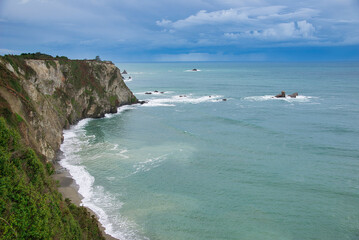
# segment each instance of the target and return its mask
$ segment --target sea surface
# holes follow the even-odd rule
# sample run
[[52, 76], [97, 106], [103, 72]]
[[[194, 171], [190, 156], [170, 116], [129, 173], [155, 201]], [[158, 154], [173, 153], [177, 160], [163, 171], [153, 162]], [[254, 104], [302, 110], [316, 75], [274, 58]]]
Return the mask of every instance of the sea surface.
[[[64, 132], [65, 140], [61, 147], [64, 156], [60, 163], [69, 170], [79, 187], [79, 193], [84, 196], [83, 205], [93, 209], [99, 216], [108, 233], [123, 240], [133, 239], [184, 240], [232, 239], [245, 240], [305, 240], [309, 239], [332, 240], [359, 239], [359, 63], [191, 63], [123, 63], [115, 64], [122, 70], [127, 70], [126, 83], [140, 100], [147, 100], [147, 104], [120, 107], [118, 114], [110, 114], [102, 119], [85, 119]], [[297, 98], [276, 99], [272, 97], [282, 91], [300, 93]], [[194, 73], [193, 68], [200, 69]]]

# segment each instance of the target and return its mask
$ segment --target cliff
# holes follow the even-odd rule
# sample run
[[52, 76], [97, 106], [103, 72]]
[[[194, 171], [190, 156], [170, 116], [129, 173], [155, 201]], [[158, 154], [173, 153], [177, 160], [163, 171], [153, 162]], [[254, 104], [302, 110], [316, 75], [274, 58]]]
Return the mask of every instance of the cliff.
[[124, 83], [119, 69], [110, 62], [82, 60], [69, 60], [65, 58], [52, 58], [46, 54], [44, 59], [30, 59], [29, 55], [13, 56], [0, 57], [1, 80], [0, 85], [0, 107], [2, 112], [10, 111], [19, 115], [24, 121], [21, 131], [28, 145], [32, 146], [38, 152], [46, 156], [48, 160], [53, 160], [61, 142], [63, 129], [83, 118], [91, 117], [95, 118], [104, 116], [105, 113], [115, 113], [119, 106], [138, 102], [136, 98]]
[[0, 57], [0, 206], [0, 235], [2, 239], [103, 239], [95, 218], [90, 215], [84, 207], [77, 207], [68, 200], [64, 201], [57, 190], [56, 184], [50, 176], [54, 171], [51, 162], [55, 157], [62, 141], [62, 130], [68, 127], [83, 118], [91, 117], [95, 118], [104, 116], [105, 113], [114, 113], [120, 105], [137, 103], [137, 99], [127, 87], [123, 80], [119, 69], [110, 62], [83, 60], [70, 60], [65, 57], [54, 57], [38, 53], [36, 54], [23, 54], [19, 56], [6, 55]]

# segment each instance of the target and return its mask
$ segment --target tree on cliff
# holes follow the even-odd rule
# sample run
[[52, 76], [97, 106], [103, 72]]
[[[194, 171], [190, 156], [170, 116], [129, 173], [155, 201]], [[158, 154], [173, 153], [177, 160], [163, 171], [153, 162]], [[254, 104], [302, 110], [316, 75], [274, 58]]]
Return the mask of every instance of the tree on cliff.
[[99, 62], [101, 62], [101, 60], [99, 56], [96, 56], [95, 60]]

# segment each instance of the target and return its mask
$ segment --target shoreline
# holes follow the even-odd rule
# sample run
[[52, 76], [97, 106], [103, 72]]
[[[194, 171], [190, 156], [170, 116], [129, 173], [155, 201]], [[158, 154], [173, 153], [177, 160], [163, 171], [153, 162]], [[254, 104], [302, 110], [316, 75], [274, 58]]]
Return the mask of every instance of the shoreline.
[[[103, 235], [106, 240], [120, 240], [105, 232], [105, 227], [100, 221], [99, 217], [93, 210], [88, 207], [82, 205], [82, 199], [84, 198], [79, 192], [79, 186], [76, 182], [72, 175], [70, 174], [69, 170], [64, 167], [60, 165], [60, 162], [63, 158], [63, 153], [60, 148], [57, 151], [56, 156], [52, 162], [55, 169], [55, 173], [51, 176], [54, 180], [59, 182], [57, 189], [62, 195], [63, 199], [69, 198], [71, 202], [77, 206], [81, 206], [86, 208], [88, 212], [92, 215], [94, 215], [97, 220], [99, 228]], [[117, 107], [117, 113], [104, 113], [104, 117], [106, 117], [106, 114], [112, 114], [110, 115], [118, 114], [127, 109], [126, 107], [136, 104], [126, 104], [121, 106]], [[83, 118], [73, 125], [71, 126], [76, 126], [81, 120], [90, 119], [92, 118]], [[64, 136], [64, 129], [63, 128], [62, 132], [62, 136]]]
[[[79, 187], [75, 181], [72, 177], [68, 170], [60, 165], [59, 161], [61, 161], [61, 152], [59, 149], [60, 153], [57, 156], [55, 161], [53, 163], [55, 168], [55, 172], [52, 176], [54, 180], [59, 182], [59, 185], [57, 189], [62, 195], [63, 199], [69, 198], [73, 204], [77, 206], [81, 206], [82, 201], [83, 197], [78, 191]], [[99, 218], [96, 213], [89, 208], [84, 206], [82, 207], [85, 207], [90, 214], [95, 216], [98, 222], [99, 229], [100, 229], [103, 235], [106, 240], [120, 240], [118, 239], [113, 237], [105, 232], [105, 227], [100, 223]]]

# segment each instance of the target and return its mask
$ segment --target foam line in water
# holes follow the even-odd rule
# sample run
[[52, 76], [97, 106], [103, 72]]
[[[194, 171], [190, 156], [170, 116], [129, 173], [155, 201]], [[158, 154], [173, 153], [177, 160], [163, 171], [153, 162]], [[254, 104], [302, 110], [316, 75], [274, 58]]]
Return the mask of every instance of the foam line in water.
[[149, 158], [142, 162], [138, 163], [137, 163], [133, 166], [135, 169], [136, 170], [132, 173], [135, 174], [141, 172], [146, 172], [161, 165], [161, 163], [167, 159], [167, 155], [169, 154], [164, 154], [164, 155], [157, 157]]
[[117, 115], [122, 113], [123, 112], [129, 110], [134, 109], [137, 107], [134, 105], [125, 105], [123, 106], [122, 106], [117, 109], [117, 113], [111, 113], [105, 114], [105, 118], [111, 118]]
[[176, 103], [184, 103], [197, 104], [207, 102], [217, 102], [222, 101], [221, 98], [223, 96], [217, 95], [209, 96], [195, 97], [191, 96], [193, 95], [180, 95], [176, 96], [173, 96], [169, 98], [161, 98], [149, 99], [147, 104], [142, 105], [145, 107], [149, 107], [168, 106], [175, 106]]
[[300, 95], [295, 98], [288, 97], [288, 96], [284, 98], [277, 98], [272, 95], [266, 95], [262, 96], [257, 96], [245, 97], [244, 100], [251, 101], [278, 101], [295, 102], [310, 102], [311, 100], [312, 99], [316, 97], [306, 96]]

